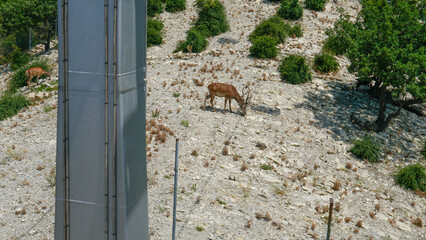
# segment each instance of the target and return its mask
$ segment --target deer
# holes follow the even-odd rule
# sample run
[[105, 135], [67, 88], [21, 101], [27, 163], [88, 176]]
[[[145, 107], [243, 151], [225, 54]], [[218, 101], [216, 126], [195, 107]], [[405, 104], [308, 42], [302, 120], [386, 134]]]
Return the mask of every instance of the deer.
[[33, 77], [37, 76], [36, 83], [36, 85], [38, 85], [38, 81], [41, 76], [46, 74], [49, 78], [51, 77], [51, 73], [47, 71], [40, 67], [31, 67], [25, 71], [25, 75], [26, 75], [28, 79], [27, 80], [28, 88], [31, 89], [30, 84], [31, 81]]
[[227, 100], [228, 102], [229, 100], [229, 110], [232, 114], [231, 104], [231, 100], [234, 99], [238, 102], [239, 105], [243, 115], [246, 115], [247, 106], [249, 103], [251, 97], [249, 88], [246, 98], [244, 102], [244, 91], [246, 87], [242, 89], [242, 98], [234, 86], [230, 84], [220, 83], [212, 83], [208, 85], [208, 89], [209, 93], [207, 93], [205, 98], [204, 105], [204, 110], [206, 110], [206, 103], [209, 98], [210, 102], [214, 112], [216, 112], [214, 105], [214, 100], [216, 96], [225, 98], [224, 115], [226, 111]]

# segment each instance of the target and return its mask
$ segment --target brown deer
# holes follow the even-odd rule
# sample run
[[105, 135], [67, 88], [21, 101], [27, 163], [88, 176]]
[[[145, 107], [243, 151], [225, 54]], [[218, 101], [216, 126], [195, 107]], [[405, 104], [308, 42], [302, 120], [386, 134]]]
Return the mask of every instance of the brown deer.
[[36, 83], [36, 85], [38, 85], [38, 81], [41, 76], [46, 74], [50, 78], [51, 73], [47, 71], [40, 67], [32, 67], [27, 70], [26, 69], [25, 75], [26, 75], [28, 79], [27, 80], [28, 88], [31, 89], [30, 84], [31, 81], [33, 77], [37, 76]]
[[208, 85], [208, 87], [209, 93], [206, 95], [204, 103], [204, 111], [205, 109], [206, 101], [210, 98], [211, 105], [213, 109], [214, 112], [216, 112], [214, 106], [214, 100], [216, 96], [221, 97], [225, 97], [225, 102], [224, 113], [225, 115], [227, 101], [229, 100], [229, 110], [232, 114], [231, 105], [231, 100], [234, 99], [237, 101], [244, 116], [245, 114], [246, 116], [246, 109], [251, 97], [250, 94], [250, 89], [248, 92], [246, 98], [244, 102], [244, 92], [245, 88], [244, 87], [242, 97], [240, 96], [238, 92], [234, 86], [230, 84], [220, 83], [212, 83]]

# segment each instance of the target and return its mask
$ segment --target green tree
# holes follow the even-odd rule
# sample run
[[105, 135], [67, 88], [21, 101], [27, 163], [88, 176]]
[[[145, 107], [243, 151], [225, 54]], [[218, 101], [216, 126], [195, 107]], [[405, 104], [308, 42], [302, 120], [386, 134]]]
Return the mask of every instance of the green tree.
[[[344, 39], [348, 43], [346, 54], [351, 62], [349, 70], [357, 76], [360, 83], [370, 83], [372, 94], [379, 99], [379, 111], [377, 119], [372, 125], [374, 130], [382, 131], [388, 126], [392, 119], [399, 115], [402, 107], [417, 103], [423, 103], [426, 98], [426, 80], [425, 75], [426, 51], [426, 31], [423, 18], [418, 12], [420, 1], [402, 0], [389, 2], [385, 0], [364, 0], [362, 9], [352, 27], [347, 27], [345, 31], [336, 33], [344, 33]], [[395, 112], [387, 113], [387, 98], [399, 107]]]
[[17, 35], [21, 34], [29, 30], [30, 27], [43, 39], [45, 40], [45, 51], [49, 50], [50, 46], [50, 40], [54, 33], [57, 16], [57, 0], [8, 0], [0, 3], [0, 33], [2, 36]]

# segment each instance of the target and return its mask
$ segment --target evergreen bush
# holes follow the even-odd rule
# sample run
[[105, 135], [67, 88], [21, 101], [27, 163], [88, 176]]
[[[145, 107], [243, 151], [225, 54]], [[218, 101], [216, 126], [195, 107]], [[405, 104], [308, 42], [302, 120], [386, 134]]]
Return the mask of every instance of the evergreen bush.
[[154, 16], [163, 12], [164, 5], [164, 1], [162, 0], [147, 0], [147, 15], [150, 17], [154, 17]]
[[285, 19], [290, 20], [296, 20], [300, 19], [303, 15], [303, 9], [298, 0], [282, 0], [281, 3], [280, 9], [278, 10], [277, 15]]
[[289, 56], [282, 59], [281, 65], [280, 65], [278, 70], [279, 70], [281, 77], [282, 80], [287, 82], [291, 84], [297, 84], [304, 83], [310, 81], [312, 77], [310, 72], [309, 67], [306, 63], [306, 61], [303, 57], [296, 55], [289, 55]]
[[187, 36], [187, 40], [179, 43], [177, 48], [174, 52], [182, 51], [183, 52], [189, 52], [198, 53], [202, 51], [208, 46], [208, 42], [203, 34], [193, 28], [188, 31]]
[[312, 10], [319, 11], [323, 11], [325, 9], [325, 5], [327, 0], [306, 0], [304, 3], [306, 8]]
[[327, 29], [325, 33], [328, 37], [325, 42], [323, 46], [323, 50], [331, 53], [337, 55], [342, 55], [346, 53], [348, 48], [352, 44], [351, 35], [353, 31], [351, 30], [354, 28], [353, 24], [349, 20], [349, 15], [344, 15], [342, 12], [340, 16], [336, 22], [333, 28]]
[[339, 65], [333, 56], [327, 53], [321, 53], [323, 54], [316, 55], [314, 59], [314, 68], [318, 71], [323, 73], [336, 72], [338, 69]]
[[415, 191], [419, 190], [425, 192], [426, 190], [426, 175], [425, 170], [426, 168], [420, 164], [414, 164], [401, 169], [395, 177], [395, 182], [400, 185], [403, 186], [408, 189]]
[[225, 32], [229, 30], [229, 25], [226, 18], [225, 8], [220, 1], [216, 0], [205, 0], [200, 2], [200, 6], [202, 6], [200, 12], [199, 12], [197, 21], [195, 23], [195, 28], [206, 37], [215, 36], [221, 33]]
[[288, 35], [288, 33], [291, 27], [289, 24], [283, 22], [281, 18], [277, 16], [274, 16], [264, 21], [258, 25], [254, 31], [249, 35], [249, 39], [252, 43], [257, 37], [262, 36], [269, 36], [273, 38], [274, 38], [277, 43], [283, 43]]
[[162, 42], [162, 34], [161, 30], [162, 30], [164, 26], [163, 23], [157, 20], [153, 19], [148, 19], [147, 26], [147, 46], [150, 47], [156, 45], [160, 45]]
[[349, 151], [355, 155], [355, 156], [364, 160], [368, 160], [370, 162], [379, 162], [380, 145], [373, 140], [370, 136], [367, 136], [363, 138], [365, 139], [359, 140], [354, 141], [354, 145]]
[[186, 0], [166, 0], [165, 3], [165, 10], [168, 12], [173, 12], [171, 13], [182, 11], [186, 9]]
[[22, 95], [14, 95], [9, 93], [5, 93], [0, 99], [0, 121], [2, 121], [17, 114], [21, 109], [28, 106], [29, 105], [29, 101]]
[[294, 27], [290, 28], [289, 32], [289, 36], [294, 37], [302, 37], [303, 35], [302, 29], [301, 29], [300, 25], [295, 25]]
[[250, 52], [253, 57], [262, 58], [275, 58], [277, 55], [277, 50], [276, 46], [277, 44], [274, 38], [273, 38], [269, 36], [258, 36], [253, 42], [253, 44], [251, 48], [250, 47]]

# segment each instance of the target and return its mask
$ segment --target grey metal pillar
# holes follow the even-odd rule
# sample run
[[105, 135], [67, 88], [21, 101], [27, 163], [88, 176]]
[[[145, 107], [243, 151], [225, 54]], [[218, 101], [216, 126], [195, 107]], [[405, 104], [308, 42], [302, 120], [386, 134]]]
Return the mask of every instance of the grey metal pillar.
[[55, 224], [55, 239], [95, 240], [100, 239], [149, 239], [145, 140], [146, 36], [146, 0], [58, 0], [59, 64], [58, 118]]

